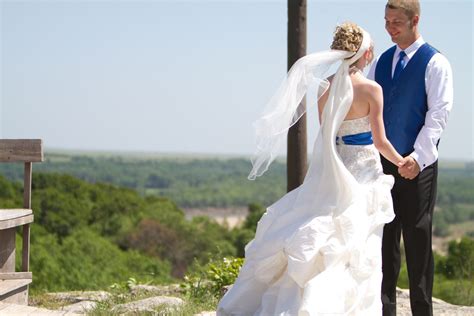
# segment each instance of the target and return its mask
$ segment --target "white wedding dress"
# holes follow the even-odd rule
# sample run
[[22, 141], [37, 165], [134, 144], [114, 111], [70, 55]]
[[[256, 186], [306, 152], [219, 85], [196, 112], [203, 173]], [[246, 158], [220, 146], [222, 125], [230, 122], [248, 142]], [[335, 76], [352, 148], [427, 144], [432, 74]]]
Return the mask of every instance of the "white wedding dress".
[[357, 134], [370, 131], [369, 117], [337, 122], [337, 119], [327, 126], [322, 126], [322, 134], [327, 133], [333, 128], [338, 127], [329, 137], [319, 136], [314, 150], [324, 150], [323, 154], [315, 155], [303, 185], [288, 193], [268, 208], [258, 224], [255, 238], [246, 247], [245, 262], [235, 283], [218, 304], [217, 315], [381, 315], [382, 307], [380, 294], [382, 277], [381, 262], [381, 241], [384, 224], [393, 220], [394, 216], [390, 191], [393, 185], [393, 177], [383, 174], [379, 154], [374, 145], [356, 145], [336, 144], [333, 134], [337, 133], [338, 137]]
[[362, 43], [357, 53], [333, 50], [306, 55], [294, 64], [282, 84], [268, 104], [260, 119], [255, 122], [257, 149], [249, 179], [262, 175], [275, 157], [290, 127], [305, 111], [304, 107], [299, 107], [308, 90], [317, 91], [318, 99], [329, 86], [329, 82], [320, 75], [319, 71], [336, 62], [340, 64], [330, 84], [330, 88], [321, 118], [322, 122], [313, 149], [310, 165], [302, 185], [287, 194], [268, 208], [258, 223], [255, 238], [245, 247], [245, 261], [235, 283], [218, 304], [217, 315], [381, 315], [381, 241], [384, 224], [393, 220], [394, 216], [390, 191], [394, 181], [393, 176], [383, 175], [379, 154], [374, 146], [367, 139], [371, 140], [369, 118], [365, 117], [348, 121], [344, 121], [353, 101], [353, 89], [348, 68], [359, 59], [371, 45], [370, 35], [364, 31]]

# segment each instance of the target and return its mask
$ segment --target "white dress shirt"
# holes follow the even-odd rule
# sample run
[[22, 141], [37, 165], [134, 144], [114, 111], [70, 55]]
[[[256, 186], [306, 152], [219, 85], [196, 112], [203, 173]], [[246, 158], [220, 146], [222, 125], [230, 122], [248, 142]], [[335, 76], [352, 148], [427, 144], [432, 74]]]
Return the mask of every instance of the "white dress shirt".
[[[438, 158], [438, 151], [436, 146], [446, 125], [449, 113], [451, 111], [453, 103], [453, 78], [451, 66], [449, 62], [443, 54], [436, 53], [430, 60], [427, 66], [425, 74], [425, 85], [426, 89], [428, 110], [425, 117], [425, 122], [415, 141], [414, 150], [410, 155], [417, 161], [421, 171], [435, 162]], [[405, 61], [405, 66], [416, 52], [425, 42], [421, 35], [414, 43], [404, 50], [406, 54]], [[392, 64], [392, 77], [398, 59], [399, 53], [402, 50], [397, 44]], [[369, 72], [368, 78], [375, 81], [375, 71], [378, 59], [377, 57]]]

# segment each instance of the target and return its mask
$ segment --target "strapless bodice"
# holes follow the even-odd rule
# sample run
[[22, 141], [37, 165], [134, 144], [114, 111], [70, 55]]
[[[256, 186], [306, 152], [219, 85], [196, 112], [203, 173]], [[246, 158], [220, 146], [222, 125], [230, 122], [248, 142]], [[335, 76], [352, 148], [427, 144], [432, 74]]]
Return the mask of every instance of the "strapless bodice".
[[341, 136], [357, 134], [371, 131], [370, 125], [369, 116], [365, 116], [360, 118], [348, 120], [343, 121], [341, 125], [337, 134], [337, 136], [341, 137]]

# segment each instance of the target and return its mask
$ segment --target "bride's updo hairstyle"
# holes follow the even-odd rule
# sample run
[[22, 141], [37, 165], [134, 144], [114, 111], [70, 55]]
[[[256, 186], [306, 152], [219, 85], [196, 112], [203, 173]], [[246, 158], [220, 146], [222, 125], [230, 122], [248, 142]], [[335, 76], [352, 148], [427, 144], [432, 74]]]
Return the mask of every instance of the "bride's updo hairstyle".
[[331, 49], [338, 50], [353, 52], [357, 52], [362, 43], [363, 37], [363, 33], [361, 29], [354, 23], [346, 22], [337, 26], [334, 34], [333, 41], [331, 45]]

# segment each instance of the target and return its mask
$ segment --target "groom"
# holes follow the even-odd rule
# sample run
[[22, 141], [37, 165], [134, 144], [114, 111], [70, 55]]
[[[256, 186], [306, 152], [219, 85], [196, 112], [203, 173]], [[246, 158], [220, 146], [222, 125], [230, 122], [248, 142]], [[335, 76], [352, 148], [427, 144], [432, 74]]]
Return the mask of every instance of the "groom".
[[452, 73], [450, 65], [446, 58], [434, 48], [425, 42], [417, 30], [420, 16], [420, 6], [418, 0], [388, 0], [385, 9], [385, 28], [395, 45], [383, 53], [372, 66], [369, 76], [382, 86], [384, 99], [384, 118], [386, 133], [388, 138], [400, 154], [409, 157], [409, 161], [403, 167], [398, 168], [382, 157], [384, 172], [395, 176], [395, 182], [392, 192], [395, 215], [395, 219], [384, 227], [382, 247], [382, 267], [383, 271], [382, 292], [383, 315], [396, 315], [396, 286], [400, 268], [400, 237], [403, 236], [409, 279], [411, 311], [415, 315], [432, 315], [432, 295], [434, 264], [432, 249], [432, 218], [436, 195], [438, 166], [437, 162], [438, 154], [437, 147], [453, 103], [453, 94]]

